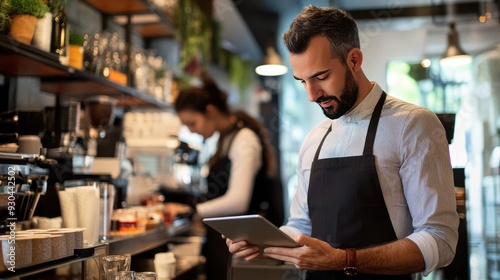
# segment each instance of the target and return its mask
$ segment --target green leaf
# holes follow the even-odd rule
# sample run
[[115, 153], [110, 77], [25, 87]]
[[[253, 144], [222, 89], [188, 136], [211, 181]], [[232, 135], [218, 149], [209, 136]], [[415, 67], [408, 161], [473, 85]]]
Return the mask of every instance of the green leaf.
[[27, 14], [32, 15], [38, 18], [42, 18], [46, 15], [44, 14], [49, 11], [49, 10], [48, 6], [39, 0], [10, 0], [10, 10], [9, 14]]

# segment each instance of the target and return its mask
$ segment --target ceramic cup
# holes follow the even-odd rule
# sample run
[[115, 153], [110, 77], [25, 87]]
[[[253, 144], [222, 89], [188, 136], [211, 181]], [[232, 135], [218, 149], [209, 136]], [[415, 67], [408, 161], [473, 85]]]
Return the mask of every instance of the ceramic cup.
[[66, 246], [67, 244], [63, 234], [51, 234], [51, 249], [52, 247], [51, 257], [53, 260], [61, 258], [66, 257], [68, 252]]
[[40, 154], [40, 150], [42, 147], [41, 140], [39, 136], [35, 135], [23, 135], [18, 137], [18, 153], [29, 154]]
[[2, 247], [2, 256], [4, 265], [8, 268], [11, 267], [20, 268], [25, 267], [31, 264], [32, 260], [32, 239], [28, 236], [18, 236], [12, 237], [8, 235], [1, 235], [0, 239]]
[[172, 252], [166, 252], [164, 253], [159, 253], [155, 254], [154, 261], [154, 267], [159, 279], [173, 279], [175, 276], [176, 261], [175, 256]]
[[52, 244], [51, 235], [49, 234], [33, 234], [29, 237], [32, 239], [32, 264], [35, 264], [49, 261], [51, 259], [52, 255]]

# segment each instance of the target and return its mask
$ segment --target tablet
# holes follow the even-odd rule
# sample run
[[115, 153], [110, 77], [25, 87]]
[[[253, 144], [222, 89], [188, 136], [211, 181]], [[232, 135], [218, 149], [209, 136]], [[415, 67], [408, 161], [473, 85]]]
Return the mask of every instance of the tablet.
[[240, 241], [245, 240], [250, 244], [262, 247], [296, 247], [300, 246], [297, 242], [287, 235], [268, 220], [262, 216], [257, 214], [255, 215], [249, 215], [233, 216], [210, 218], [203, 219], [203, 222], [225, 236], [234, 241]]

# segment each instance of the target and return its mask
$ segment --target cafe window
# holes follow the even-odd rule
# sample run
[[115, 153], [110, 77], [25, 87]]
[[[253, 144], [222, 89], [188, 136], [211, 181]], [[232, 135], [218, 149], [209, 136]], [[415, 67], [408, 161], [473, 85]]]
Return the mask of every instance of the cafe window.
[[420, 61], [393, 60], [388, 63], [387, 70], [387, 78], [388, 94], [409, 102], [425, 107], [436, 113], [455, 113], [459, 111], [462, 105], [463, 96], [469, 95], [472, 81], [472, 77], [471, 64], [453, 68], [442, 68], [439, 63], [439, 58], [433, 58]]
[[468, 110], [468, 102], [474, 101], [473, 94], [473, 73], [471, 64], [452, 68], [445, 68], [441, 67], [438, 57], [422, 61], [391, 60], [387, 66], [387, 82], [388, 94], [411, 103], [425, 107], [438, 114], [456, 114], [455, 121], [453, 139], [450, 145], [450, 154], [453, 167], [462, 167], [467, 163], [466, 140], [468, 133], [465, 128], [461, 123], [464, 117], [464, 112]]

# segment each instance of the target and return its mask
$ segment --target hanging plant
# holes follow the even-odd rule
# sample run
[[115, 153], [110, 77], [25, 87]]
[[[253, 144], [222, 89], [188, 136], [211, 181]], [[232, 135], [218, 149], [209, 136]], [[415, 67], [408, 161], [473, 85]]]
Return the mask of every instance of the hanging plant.
[[231, 85], [236, 88], [241, 96], [245, 94], [252, 83], [254, 78], [253, 65], [252, 61], [242, 59], [241, 57], [235, 54], [230, 54], [229, 57], [229, 70], [228, 68], [230, 79]]
[[211, 18], [205, 13], [202, 10], [195, 0], [186, 0], [184, 1], [179, 1], [174, 14], [174, 19], [176, 27], [176, 39], [182, 43], [181, 52], [180, 69], [185, 70], [191, 73], [195, 74], [199, 71], [201, 67], [207, 66], [211, 59], [212, 25]]

